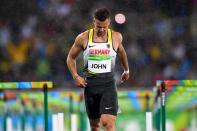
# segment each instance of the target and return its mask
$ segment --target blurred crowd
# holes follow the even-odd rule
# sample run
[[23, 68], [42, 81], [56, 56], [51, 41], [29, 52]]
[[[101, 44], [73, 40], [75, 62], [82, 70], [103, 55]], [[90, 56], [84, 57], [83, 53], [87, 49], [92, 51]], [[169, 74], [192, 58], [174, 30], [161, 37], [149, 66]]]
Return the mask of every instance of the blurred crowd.
[[[122, 86], [129, 88], [136, 87], [150, 87], [154, 86], [157, 79], [197, 79], [197, 0], [113, 0], [101, 1], [84, 0], [30, 0], [26, 1], [22, 0], [11, 0], [13, 1], [2, 0], [0, 6], [0, 81], [35, 81], [50, 80], [54, 81], [57, 87], [68, 88], [72, 88], [74, 85], [72, 77], [68, 70], [66, 63], [66, 59], [68, 52], [72, 45], [76, 36], [80, 33], [92, 27], [92, 13], [95, 8], [104, 6], [109, 8], [111, 12], [111, 20], [112, 18], [111, 28], [120, 32], [123, 34], [123, 45], [127, 52], [131, 74], [129, 81]], [[123, 13], [126, 17], [126, 22], [120, 25], [115, 22], [114, 17], [118, 13]], [[81, 55], [78, 60], [78, 71], [82, 74], [83, 61]], [[116, 79], [119, 79], [122, 72], [121, 64], [117, 64], [116, 68], [117, 72]]]

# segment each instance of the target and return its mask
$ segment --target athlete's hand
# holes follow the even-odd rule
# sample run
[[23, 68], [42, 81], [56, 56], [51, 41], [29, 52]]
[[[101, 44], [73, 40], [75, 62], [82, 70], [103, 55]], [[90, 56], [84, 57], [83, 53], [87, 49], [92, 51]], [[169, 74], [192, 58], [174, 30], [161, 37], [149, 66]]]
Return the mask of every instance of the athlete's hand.
[[121, 83], [122, 83], [129, 79], [129, 72], [126, 72], [124, 71], [121, 76]]
[[76, 86], [85, 88], [87, 84], [86, 80], [82, 77], [78, 75], [78, 76], [75, 77], [75, 82]]

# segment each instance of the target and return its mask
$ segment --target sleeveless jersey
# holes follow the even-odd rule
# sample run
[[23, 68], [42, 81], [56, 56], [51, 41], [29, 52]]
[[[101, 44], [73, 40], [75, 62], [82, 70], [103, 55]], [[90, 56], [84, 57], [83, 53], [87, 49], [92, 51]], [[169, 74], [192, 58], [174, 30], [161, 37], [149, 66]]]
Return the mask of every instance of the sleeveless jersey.
[[112, 36], [112, 30], [110, 29], [108, 29], [107, 34], [107, 41], [105, 42], [94, 42], [93, 38], [94, 34], [94, 30], [92, 29], [89, 30], [88, 38], [88, 42], [86, 48], [85, 48], [83, 53], [84, 65], [84, 70], [86, 77], [90, 77], [94, 76], [101, 77], [113, 77], [114, 73], [115, 63], [116, 58], [116, 54], [117, 54], [113, 47]]

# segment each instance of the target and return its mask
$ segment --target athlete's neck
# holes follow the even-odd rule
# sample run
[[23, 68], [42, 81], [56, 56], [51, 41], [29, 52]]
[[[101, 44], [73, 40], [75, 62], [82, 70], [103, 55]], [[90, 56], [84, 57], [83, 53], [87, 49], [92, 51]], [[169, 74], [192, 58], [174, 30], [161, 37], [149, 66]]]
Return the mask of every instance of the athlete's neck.
[[103, 42], [107, 41], [107, 33], [100, 33], [94, 30], [94, 34], [93, 32], [94, 36], [93, 34], [93, 40], [97, 42]]

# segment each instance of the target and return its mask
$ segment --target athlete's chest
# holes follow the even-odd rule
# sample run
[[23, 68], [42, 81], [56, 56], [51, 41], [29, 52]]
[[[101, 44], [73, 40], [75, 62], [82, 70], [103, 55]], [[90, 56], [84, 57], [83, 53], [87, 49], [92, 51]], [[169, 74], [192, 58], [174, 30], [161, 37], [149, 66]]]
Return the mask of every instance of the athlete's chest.
[[88, 54], [93, 55], [109, 55], [113, 53], [112, 46], [112, 44], [110, 43], [91, 43], [90, 45], [89, 43], [87, 48]]

